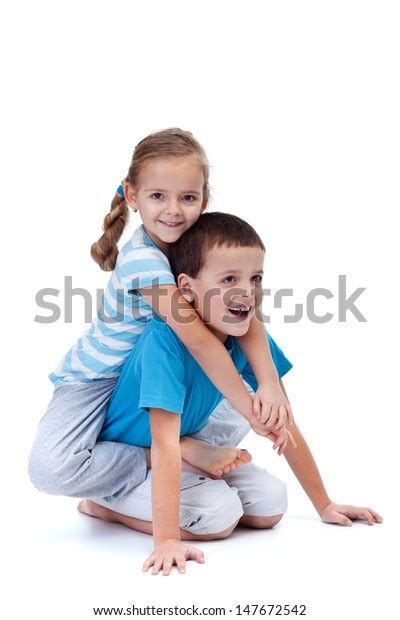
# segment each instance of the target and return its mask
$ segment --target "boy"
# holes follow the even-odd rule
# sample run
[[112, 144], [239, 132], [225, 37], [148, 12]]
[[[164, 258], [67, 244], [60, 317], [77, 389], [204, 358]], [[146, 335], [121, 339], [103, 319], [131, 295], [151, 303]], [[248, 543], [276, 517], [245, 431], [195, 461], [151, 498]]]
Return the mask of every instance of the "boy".
[[[282, 517], [287, 505], [285, 484], [250, 462], [251, 456], [242, 451], [208, 445], [201, 441], [201, 432], [221, 396], [168, 325], [157, 316], [150, 322], [124, 366], [110, 404], [99, 440], [118, 441], [151, 448], [148, 452], [148, 474], [146, 480], [122, 499], [102, 498], [96, 501], [84, 500], [79, 507], [82, 512], [107, 520], [121, 523], [154, 536], [154, 551], [144, 564], [144, 571], [153, 566], [152, 574], [169, 574], [173, 563], [184, 573], [186, 558], [203, 562], [203, 554], [197, 549], [182, 545], [181, 540], [210, 540], [229, 536], [238, 523], [255, 528], [272, 528]], [[213, 332], [225, 345], [238, 371], [254, 390], [258, 389], [256, 379], [240, 347], [240, 337], [248, 331], [250, 321], [262, 299], [262, 278], [265, 247], [254, 229], [241, 219], [229, 214], [211, 213], [202, 215], [171, 249], [170, 261], [179, 289]], [[370, 524], [383, 521], [372, 509], [336, 505], [329, 499], [310, 451], [298, 428], [294, 425], [286, 432], [285, 457], [323, 520], [349, 526], [352, 518], [363, 518]], [[260, 435], [268, 437], [278, 446], [278, 429], [265, 426], [263, 414], [258, 420], [249, 409], [248, 424]], [[268, 335], [272, 355], [280, 379], [292, 365]], [[227, 444], [224, 422], [211, 419], [209, 423], [215, 425], [215, 444]], [[233, 426], [234, 444], [243, 437], [243, 426], [236, 420], [226, 421]], [[184, 452], [186, 462], [180, 457]]]

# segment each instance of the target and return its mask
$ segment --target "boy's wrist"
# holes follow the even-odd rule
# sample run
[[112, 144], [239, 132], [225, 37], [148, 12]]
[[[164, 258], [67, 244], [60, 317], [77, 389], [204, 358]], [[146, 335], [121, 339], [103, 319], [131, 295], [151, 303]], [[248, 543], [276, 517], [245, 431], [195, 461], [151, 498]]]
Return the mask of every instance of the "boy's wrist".
[[319, 498], [313, 501], [313, 504], [318, 514], [321, 516], [323, 512], [329, 504], [333, 503], [327, 495], [326, 494], [323, 498]]
[[154, 547], [156, 547], [166, 543], [167, 542], [172, 541], [181, 542], [180, 530], [178, 529], [174, 531], [173, 529], [165, 533], [153, 533], [153, 541]]

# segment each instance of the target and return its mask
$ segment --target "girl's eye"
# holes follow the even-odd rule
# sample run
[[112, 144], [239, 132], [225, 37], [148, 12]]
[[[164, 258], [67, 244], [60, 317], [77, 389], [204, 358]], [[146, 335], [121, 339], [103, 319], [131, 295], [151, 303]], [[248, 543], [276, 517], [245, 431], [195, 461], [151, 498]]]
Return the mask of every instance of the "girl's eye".
[[261, 283], [262, 281], [262, 277], [261, 275], [257, 275], [253, 277], [253, 281], [257, 284]]
[[224, 278], [223, 282], [226, 283], [232, 283], [235, 279], [236, 278], [232, 275], [230, 276], [228, 276]]
[[194, 202], [196, 199], [197, 198], [193, 195], [185, 195], [184, 198], [186, 202]]
[[159, 192], [156, 192], [152, 194], [151, 197], [155, 197], [157, 199], [161, 196], [163, 195]]

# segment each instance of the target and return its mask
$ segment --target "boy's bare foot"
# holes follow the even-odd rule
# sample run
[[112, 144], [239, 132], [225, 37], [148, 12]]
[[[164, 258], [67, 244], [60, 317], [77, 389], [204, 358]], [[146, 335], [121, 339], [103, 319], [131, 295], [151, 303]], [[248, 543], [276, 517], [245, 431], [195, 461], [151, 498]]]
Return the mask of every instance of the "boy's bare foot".
[[215, 446], [203, 441], [188, 437], [182, 437], [180, 443], [181, 447], [182, 459], [194, 467], [208, 474], [213, 478], [219, 478], [233, 470], [239, 466], [250, 462], [252, 458], [250, 454], [245, 450], [235, 448]]
[[108, 522], [119, 522], [119, 520], [114, 516], [118, 513], [115, 513], [111, 510], [100, 505], [88, 499], [84, 499], [79, 502], [77, 509], [82, 513], [94, 517], [101, 519]]

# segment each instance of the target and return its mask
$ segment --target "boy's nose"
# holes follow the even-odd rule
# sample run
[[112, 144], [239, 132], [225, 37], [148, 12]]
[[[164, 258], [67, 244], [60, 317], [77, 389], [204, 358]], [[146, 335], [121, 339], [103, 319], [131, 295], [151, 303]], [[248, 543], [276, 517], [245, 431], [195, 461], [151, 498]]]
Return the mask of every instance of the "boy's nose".
[[246, 303], [251, 301], [254, 294], [253, 288], [249, 286], [245, 288], [241, 287], [237, 287], [234, 292], [231, 298], [233, 302], [234, 301]]

